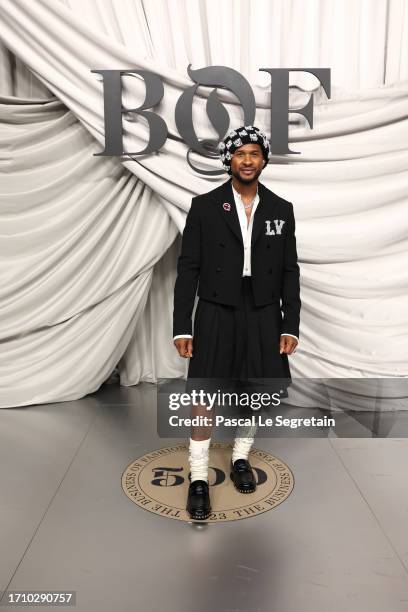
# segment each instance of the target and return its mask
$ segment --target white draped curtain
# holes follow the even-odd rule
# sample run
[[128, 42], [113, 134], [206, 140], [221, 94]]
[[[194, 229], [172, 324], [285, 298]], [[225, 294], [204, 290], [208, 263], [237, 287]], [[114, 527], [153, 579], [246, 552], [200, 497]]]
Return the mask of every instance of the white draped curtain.
[[[172, 296], [180, 237], [192, 196], [212, 189], [228, 177], [208, 179], [194, 172], [186, 163], [186, 149], [175, 127], [174, 108], [181, 93], [192, 84], [185, 69], [219, 64], [237, 69], [252, 84], [257, 104], [256, 123], [270, 134], [270, 82], [259, 67], [330, 67], [333, 93], [328, 101], [315, 76], [301, 72], [291, 73], [290, 106], [302, 107], [314, 91], [314, 130], [301, 123], [289, 126], [290, 148], [301, 155], [275, 156], [260, 178], [270, 189], [293, 203], [296, 217], [302, 303], [300, 344], [290, 363], [293, 377], [392, 377], [408, 375], [407, 313], [408, 217], [406, 210], [408, 187], [408, 2], [404, 0], [149, 0], [0, 0], [0, 407], [76, 399], [97, 390], [117, 366], [123, 386], [185, 374], [187, 363], [178, 356], [172, 344]], [[104, 147], [102, 82], [92, 69], [147, 69], [161, 76], [165, 91], [159, 112], [168, 125], [169, 137], [159, 153], [129, 160], [93, 156]], [[199, 88], [194, 110], [195, 127], [199, 138], [216, 136], [204, 109], [210, 88]], [[146, 122], [124, 121], [126, 150], [141, 150], [149, 139]], [[144, 97], [144, 84], [136, 78], [123, 78], [125, 106], [136, 106]], [[242, 111], [229, 91], [217, 91], [234, 125], [242, 123]], [[217, 160], [204, 160], [208, 169], [218, 168]]]

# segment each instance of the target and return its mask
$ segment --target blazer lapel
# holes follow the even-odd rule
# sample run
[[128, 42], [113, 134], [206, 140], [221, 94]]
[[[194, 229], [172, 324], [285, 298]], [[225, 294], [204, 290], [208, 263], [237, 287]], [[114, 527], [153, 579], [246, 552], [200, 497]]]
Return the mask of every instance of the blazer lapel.
[[243, 246], [242, 234], [237, 211], [231, 183], [231, 179], [223, 184], [215, 202], [216, 206], [222, 217]]
[[265, 232], [265, 221], [267, 217], [270, 217], [276, 204], [275, 198], [271, 199], [263, 184], [258, 183], [258, 188], [259, 200], [257, 208], [254, 215], [251, 242], [251, 250], [264, 229]]

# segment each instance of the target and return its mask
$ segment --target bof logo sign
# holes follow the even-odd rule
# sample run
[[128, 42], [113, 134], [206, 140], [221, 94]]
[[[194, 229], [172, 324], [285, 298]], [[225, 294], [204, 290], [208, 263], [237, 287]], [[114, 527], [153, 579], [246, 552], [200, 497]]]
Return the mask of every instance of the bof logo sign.
[[[105, 149], [95, 156], [123, 156], [146, 155], [159, 151], [166, 141], [168, 134], [167, 126], [163, 118], [153, 110], [161, 101], [165, 94], [163, 82], [159, 75], [150, 71], [142, 70], [128, 70], [95, 69], [90, 72], [102, 75], [104, 104]], [[227, 111], [217, 95], [217, 88], [226, 89], [233, 93], [242, 108], [244, 125], [253, 125], [255, 120], [256, 106], [254, 93], [247, 79], [234, 69], [223, 66], [209, 66], [195, 70], [191, 69], [191, 63], [186, 70], [194, 84], [182, 92], [175, 106], [175, 121], [178, 131], [188, 148], [186, 159], [191, 168], [203, 175], [221, 175], [223, 170], [204, 170], [193, 165], [190, 154], [194, 152], [206, 158], [218, 158], [217, 147], [218, 143], [229, 130], [230, 119]], [[312, 73], [318, 80], [329, 99], [331, 94], [331, 77], [329, 68], [259, 68], [260, 71], [269, 73], [271, 77], [270, 110], [271, 154], [279, 155], [300, 153], [289, 149], [288, 142], [289, 113], [302, 115], [312, 130], [313, 128], [313, 93], [303, 108], [289, 108], [289, 73], [293, 71]], [[206, 112], [211, 123], [218, 135], [218, 139], [199, 139], [194, 128], [193, 115], [193, 102], [199, 86], [213, 87], [206, 101]], [[144, 149], [140, 151], [124, 151], [122, 116], [133, 119], [132, 114], [147, 121], [149, 129], [149, 139]], [[125, 76], [144, 80], [145, 98], [140, 106], [133, 108], [124, 108], [122, 104], [122, 80]]]

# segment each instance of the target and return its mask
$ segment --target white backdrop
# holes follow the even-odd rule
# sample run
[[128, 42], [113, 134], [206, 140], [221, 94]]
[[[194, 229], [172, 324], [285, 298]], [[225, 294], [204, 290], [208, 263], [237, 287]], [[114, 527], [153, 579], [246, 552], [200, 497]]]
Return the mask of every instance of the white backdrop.
[[[118, 159], [92, 156], [104, 148], [102, 83], [90, 69], [143, 68], [160, 74], [166, 91], [159, 110], [172, 136], [177, 136], [173, 109], [182, 90], [191, 85], [185, 69], [218, 64], [236, 68], [252, 83], [257, 103], [256, 123], [269, 133], [269, 82], [259, 67], [330, 67], [332, 76], [332, 98], [328, 101], [314, 76], [292, 72], [290, 106], [303, 106], [309, 97], [301, 88], [315, 91], [314, 130], [301, 125], [290, 127], [290, 148], [302, 154], [287, 156], [288, 164], [276, 155], [260, 179], [271, 189], [295, 204], [302, 303], [300, 346], [291, 359], [292, 376], [314, 377], [391, 377], [408, 375], [407, 309], [408, 219], [406, 212], [408, 176], [408, 40], [408, 2], [339, 0], [267, 2], [261, 0], [187, 1], [0, 0], [0, 77], [2, 82], [0, 116], [0, 406], [7, 406], [74, 399], [96, 390], [118, 364], [123, 385], [184, 374], [187, 362], [178, 357], [171, 341], [172, 294], [179, 240], [192, 195], [210, 190], [228, 177], [210, 181], [194, 173], [185, 162], [186, 146], [170, 137], [159, 154], [121, 163]], [[142, 150], [148, 138], [145, 122], [124, 122], [127, 150]], [[215, 137], [204, 110], [209, 89], [200, 88], [194, 114], [199, 138]], [[125, 78], [124, 105], [135, 106], [145, 97], [143, 83]], [[242, 122], [242, 112], [228, 92], [218, 91], [234, 125]], [[217, 168], [216, 160], [206, 160], [206, 167]]]

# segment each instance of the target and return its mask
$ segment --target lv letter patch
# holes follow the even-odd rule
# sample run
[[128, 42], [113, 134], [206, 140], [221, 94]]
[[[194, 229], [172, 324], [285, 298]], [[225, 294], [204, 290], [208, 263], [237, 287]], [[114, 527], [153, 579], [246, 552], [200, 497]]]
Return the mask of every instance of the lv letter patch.
[[275, 229], [272, 229], [270, 220], [265, 220], [266, 228], [265, 236], [266, 235], [281, 235], [283, 225], [284, 225], [285, 221], [283, 220], [278, 220], [276, 219], [272, 222], [274, 222]]

